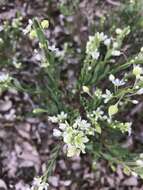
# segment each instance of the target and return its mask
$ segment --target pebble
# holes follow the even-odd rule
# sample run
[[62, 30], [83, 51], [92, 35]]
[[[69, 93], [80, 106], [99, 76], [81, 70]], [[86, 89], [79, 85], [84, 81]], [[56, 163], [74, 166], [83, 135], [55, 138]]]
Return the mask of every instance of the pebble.
[[59, 185], [59, 177], [57, 176], [50, 176], [48, 180], [50, 184], [54, 187], [58, 187]]
[[6, 112], [12, 108], [12, 102], [9, 100], [5, 100], [7, 101], [0, 100], [0, 112]]
[[8, 189], [6, 184], [1, 178], [0, 180], [0, 189], [7, 190]]
[[136, 177], [129, 177], [129, 178], [124, 180], [123, 183], [124, 186], [137, 186], [138, 182], [138, 181]]

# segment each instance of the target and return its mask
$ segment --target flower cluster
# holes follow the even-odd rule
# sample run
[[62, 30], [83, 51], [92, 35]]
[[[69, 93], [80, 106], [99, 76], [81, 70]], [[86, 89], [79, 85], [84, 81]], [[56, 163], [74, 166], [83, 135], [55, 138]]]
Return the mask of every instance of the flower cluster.
[[61, 137], [67, 148], [67, 156], [70, 157], [78, 155], [82, 152], [83, 153], [85, 153], [86, 145], [89, 141], [90, 140], [89, 138], [90, 136], [94, 136], [96, 133], [101, 134], [102, 130], [102, 125], [101, 127], [100, 122], [105, 122], [107, 126], [113, 129], [116, 129], [124, 133], [128, 132], [129, 135], [131, 135], [131, 127], [132, 123], [130, 122], [126, 122], [124, 123], [116, 120], [112, 120], [112, 116], [118, 112], [118, 108], [117, 105], [111, 105], [108, 110], [108, 114], [107, 114], [103, 111], [101, 107], [99, 107], [95, 110], [91, 112], [88, 112], [87, 115], [88, 121], [80, 118], [80, 116], [74, 120], [71, 125], [67, 120], [67, 114], [63, 112], [62, 112], [56, 116], [49, 117], [49, 121], [53, 123], [57, 123], [59, 127], [53, 129], [53, 135], [56, 137]]
[[[114, 134], [126, 134], [131, 135], [132, 131], [131, 127], [132, 123], [129, 121], [119, 121], [120, 117], [116, 118], [123, 109], [125, 105], [129, 103], [138, 104], [138, 100], [131, 98], [135, 95], [139, 95], [143, 94], [143, 70], [139, 63], [141, 63], [143, 59], [143, 49], [142, 47], [139, 54], [131, 60], [131, 59], [126, 62], [120, 64], [116, 64], [115, 57], [123, 55], [121, 58], [126, 58], [125, 54], [122, 48], [124, 38], [130, 33], [130, 28], [128, 27], [123, 29], [117, 28], [112, 38], [102, 32], [98, 32], [94, 35], [89, 37], [86, 47], [85, 57], [77, 86], [78, 87], [72, 90], [79, 93], [73, 93], [72, 96], [76, 95], [79, 97], [72, 100], [75, 101], [79, 101], [75, 111], [73, 110], [77, 102], [71, 108], [68, 104], [64, 109], [70, 110], [69, 113], [62, 112], [54, 116], [49, 116], [48, 120], [56, 125], [53, 131], [53, 136], [60, 138], [66, 147], [68, 157], [78, 156], [81, 153], [85, 153], [89, 147], [90, 143], [91, 143], [90, 149], [95, 148], [95, 152], [100, 150], [93, 146], [100, 143], [103, 136], [108, 137], [103, 144], [107, 142], [107, 146], [116, 141]], [[42, 58], [44, 63], [42, 63], [43, 67], [49, 66], [48, 72], [50, 73], [49, 80], [53, 76], [55, 68], [52, 63], [53, 58], [52, 56], [60, 58], [64, 57], [64, 51], [59, 51], [55, 45], [49, 45], [46, 37], [44, 38], [44, 29], [48, 28], [49, 22], [45, 20], [39, 23], [35, 22], [34, 28], [30, 20], [27, 29], [28, 33], [31, 39], [39, 38], [39, 46], [43, 52], [48, 52], [48, 57], [43, 55]], [[55, 100], [56, 93], [54, 90], [50, 92], [51, 99], [54, 100], [58, 109], [56, 110], [61, 110], [65, 105], [59, 106], [58, 103], [60, 99]], [[105, 158], [110, 161], [111, 154], [108, 158], [108, 148], [102, 147], [106, 149], [100, 151], [99, 155], [105, 155]], [[121, 72], [119, 76], [117, 72], [128, 68], [132, 65], [132, 69], [129, 73]], [[44, 184], [42, 181], [39, 181], [37, 187], [43, 188]], [[38, 33], [41, 30], [44, 40], [40, 40]], [[103, 86], [101, 82], [105, 79], [108, 79]], [[51, 80], [51, 90], [55, 80]], [[138, 164], [142, 164], [142, 162], [139, 158]], [[102, 154], [102, 151], [106, 151], [106, 155]], [[110, 85], [106, 89], [106, 83]], [[36, 28], [39, 24], [39, 30]], [[56, 84], [55, 88], [58, 88]], [[42, 111], [41, 109], [36, 111]], [[117, 144], [121, 144], [118, 141]], [[113, 152], [116, 154], [117, 151]], [[101, 85], [99, 89], [99, 84]], [[79, 113], [76, 111], [79, 110]], [[124, 156], [120, 158], [124, 158]]]
[[111, 124], [110, 128], [111, 126], [111, 128], [120, 130], [122, 133], [128, 132], [129, 135], [131, 135], [131, 130], [132, 132], [131, 127], [132, 123], [131, 122], [127, 122], [123, 123], [116, 120], [112, 123]]
[[53, 123], [59, 123], [64, 122], [67, 118], [67, 113], [65, 113], [62, 111], [61, 113], [56, 116], [49, 116], [49, 121], [51, 121]]
[[52, 46], [48, 45], [48, 49], [54, 53], [56, 57], [62, 57], [60, 58], [64, 57], [65, 53], [65, 51], [63, 50], [59, 50], [59, 49], [54, 46], [56, 45], [50, 45]]
[[11, 78], [8, 73], [0, 73], [0, 83], [5, 83], [10, 81], [11, 79]]
[[10, 85], [12, 78], [11, 76], [10, 78], [10, 75], [8, 73], [0, 72], [0, 92], [4, 90], [5, 89], [7, 89]]
[[129, 34], [130, 30], [129, 26], [123, 29], [124, 30], [118, 28], [116, 29], [116, 33], [117, 37], [115, 39], [112, 37], [110, 38], [102, 32], [101, 33], [97, 32], [94, 36], [89, 36], [89, 39], [86, 46], [86, 54], [92, 57], [93, 59], [98, 60], [100, 53], [99, 49], [102, 42], [108, 49], [107, 54], [108, 56], [106, 57], [115, 56], [120, 56], [121, 54], [120, 49], [122, 44], [122, 40]]
[[97, 32], [94, 36], [89, 36], [89, 41], [87, 42], [86, 51], [87, 54], [92, 56], [92, 58], [97, 60], [99, 58], [100, 54], [98, 50], [99, 47], [101, 42], [104, 41], [102, 42], [106, 42], [107, 45], [107, 41], [110, 45], [110, 39], [108, 39], [107, 34], [106, 36], [103, 32], [101, 33]]
[[142, 179], [143, 177], [143, 171], [142, 173], [143, 169], [143, 153], [139, 153], [141, 154], [137, 155], [136, 160], [135, 158], [134, 166], [131, 172], [132, 175], [136, 177], [138, 177], [138, 174]]
[[[35, 39], [33, 38], [37, 37], [36, 31], [33, 29], [33, 22], [30, 18], [28, 21], [28, 24], [24, 30], [23, 28], [23, 33], [25, 34], [29, 34], [29, 36], [31, 39]], [[42, 20], [40, 24], [42, 29], [47, 29], [49, 26], [49, 21], [45, 19], [46, 20]]]
[[[59, 119], [59, 115], [56, 116], [52, 117], [49, 117], [49, 120], [52, 122], [58, 122], [59, 126], [59, 129], [54, 129], [53, 131], [53, 135], [57, 137], [62, 137], [63, 140], [67, 147], [67, 156], [70, 157], [81, 154], [80, 153], [80, 152], [85, 153], [86, 144], [89, 140], [88, 136], [93, 135], [94, 135], [95, 131], [95, 130], [88, 121], [85, 120], [80, 117], [76, 118], [72, 124], [69, 124], [65, 117], [61, 119]], [[63, 114], [61, 115], [65, 115], [67, 114]]]

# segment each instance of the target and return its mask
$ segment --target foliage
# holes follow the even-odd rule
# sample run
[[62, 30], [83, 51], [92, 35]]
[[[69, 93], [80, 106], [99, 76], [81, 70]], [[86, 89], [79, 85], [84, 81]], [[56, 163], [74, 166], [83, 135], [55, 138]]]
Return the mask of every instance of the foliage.
[[[126, 172], [140, 175], [142, 178], [142, 162], [137, 160], [142, 160], [140, 154], [130, 152], [121, 146], [119, 142], [120, 138], [123, 136], [132, 134], [132, 122], [128, 121], [125, 121], [125, 118], [120, 118], [118, 113], [123, 113], [126, 105], [135, 104], [139, 102], [131, 97], [143, 94], [143, 70], [139, 63], [141, 64], [143, 55], [142, 48], [138, 54], [132, 57], [127, 58], [122, 64], [118, 65], [117, 58], [123, 56], [122, 48], [124, 39], [130, 32], [130, 26], [122, 29], [117, 28], [113, 36], [109, 37], [102, 32], [102, 33], [97, 32], [94, 36], [90, 36], [86, 46], [85, 59], [82, 66], [80, 75], [77, 81], [76, 89], [74, 89], [76, 98], [79, 100], [80, 107], [82, 107], [82, 111], [78, 107], [73, 109], [72, 105], [66, 105], [69, 111], [65, 112], [61, 109], [59, 113], [55, 116], [49, 116], [49, 121], [54, 124], [58, 124], [58, 129], [54, 127], [53, 135], [62, 139], [67, 148], [67, 156], [70, 157], [80, 155], [80, 153], [84, 153], [88, 152], [93, 156], [95, 160], [103, 158], [109, 161], [110, 165], [120, 164], [123, 166], [125, 174]], [[37, 37], [39, 32], [43, 31], [36, 21], [35, 29]], [[52, 71], [50, 68], [54, 67], [54, 63], [49, 60], [48, 70], [53, 77]], [[101, 82], [106, 80], [105, 87], [102, 87]], [[102, 49], [102, 46], [106, 49], [105, 53]], [[115, 75], [120, 77], [116, 79]], [[116, 135], [118, 138], [114, 139]]]
[[[33, 114], [38, 114], [47, 113], [49, 120], [54, 126], [53, 135], [61, 140], [61, 145], [66, 147], [67, 156], [69, 157], [78, 156], [87, 153], [91, 155], [93, 159], [93, 165], [100, 159], [104, 159], [108, 161], [111, 168], [114, 170], [118, 164], [122, 165], [124, 173], [128, 175], [132, 174], [143, 178], [143, 156], [140, 150], [135, 151], [134, 153], [123, 147], [121, 141], [123, 137], [132, 136], [132, 131], [133, 123], [122, 116], [128, 106], [132, 106], [139, 103], [138, 96], [143, 95], [143, 68], [141, 64], [143, 64], [143, 48], [140, 49], [139, 52], [133, 55], [125, 55], [123, 48], [128, 37], [133, 33], [134, 29], [132, 25], [139, 27], [139, 24], [136, 25], [129, 20], [127, 25], [123, 29], [113, 27], [111, 35], [107, 35], [103, 32], [97, 32], [93, 35], [89, 36], [84, 53], [84, 57], [79, 74], [76, 80], [76, 84], [70, 92], [69, 91], [65, 93], [66, 89], [61, 86], [61, 81], [60, 64], [66, 52], [58, 49], [50, 45], [46, 37], [45, 32], [49, 26], [48, 20], [39, 21], [35, 18], [34, 20], [30, 20], [28, 25], [23, 32], [25, 36], [28, 35], [29, 39], [38, 43], [38, 50], [42, 56], [39, 66], [40, 70], [37, 76], [38, 85], [34, 88], [32, 88], [33, 94], [37, 94], [41, 96], [41, 99], [46, 96], [47, 100], [41, 105], [33, 110]], [[7, 73], [0, 73], [0, 83], [1, 89], [7, 89], [9, 86], [24, 91], [24, 86], [14, 77], [9, 76]], [[58, 147], [53, 154], [52, 152], [53, 157], [50, 161], [49, 165], [50, 169], [48, 169], [46, 174], [40, 178], [38, 182], [36, 182], [36, 189], [39, 186], [47, 188], [48, 186], [46, 180], [53, 166], [59, 151]], [[129, 6], [129, 10], [123, 10], [127, 18], [128, 14], [132, 13], [136, 16], [138, 8], [138, 2], [133, 1]], [[5, 32], [10, 29], [5, 25]], [[16, 30], [20, 26], [17, 25]], [[15, 32], [15, 28], [11, 30]], [[4, 43], [2, 39], [0, 43]], [[13, 36], [18, 36], [14, 33]]]

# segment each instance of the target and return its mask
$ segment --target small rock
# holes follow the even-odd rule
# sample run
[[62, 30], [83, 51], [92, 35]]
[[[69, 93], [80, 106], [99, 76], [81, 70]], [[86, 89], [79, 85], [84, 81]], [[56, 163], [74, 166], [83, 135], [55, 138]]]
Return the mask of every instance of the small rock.
[[15, 127], [18, 133], [24, 138], [29, 140], [30, 138], [30, 133], [31, 125], [28, 123], [21, 123], [15, 126]]
[[138, 181], [137, 178], [133, 177], [129, 177], [129, 178], [123, 181], [123, 185], [128, 186], [137, 186], [138, 185]]
[[1, 179], [0, 180], [0, 189], [3, 190], [7, 190], [7, 186], [5, 182]]
[[115, 181], [113, 177], [108, 177], [106, 178], [108, 183], [110, 186], [110, 187], [114, 187], [115, 185], [114, 181], [115, 183]]
[[50, 176], [48, 181], [49, 181], [50, 184], [54, 187], [58, 187], [59, 185], [59, 177], [57, 176]]
[[64, 160], [60, 160], [59, 163], [61, 169], [63, 170], [67, 170], [67, 168], [66, 164]]
[[10, 100], [2, 101], [1, 99], [0, 104], [0, 112], [5, 112], [11, 109], [12, 105], [12, 102]]
[[4, 115], [4, 117], [6, 120], [13, 121], [16, 117], [15, 111], [16, 113], [15, 109], [11, 109], [8, 113]]
[[29, 123], [34, 124], [38, 124], [40, 122], [38, 118], [30, 117], [25, 119], [27, 120], [26, 121]]
[[64, 181], [60, 181], [60, 184], [63, 186], [70, 186], [72, 181], [70, 180], [66, 180]]
[[80, 163], [76, 162], [78, 163], [74, 162], [72, 165], [72, 169], [75, 170], [79, 170], [81, 167]]

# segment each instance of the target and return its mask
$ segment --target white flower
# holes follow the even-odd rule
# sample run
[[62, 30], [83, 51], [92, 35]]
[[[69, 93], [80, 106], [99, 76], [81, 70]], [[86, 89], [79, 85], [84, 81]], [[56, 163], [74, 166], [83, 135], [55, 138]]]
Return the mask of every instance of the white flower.
[[143, 52], [143, 47], [141, 47], [140, 51]]
[[29, 19], [28, 22], [28, 24], [26, 28], [24, 29], [23, 30], [24, 35], [25, 35], [31, 31], [33, 23], [31, 19]]
[[98, 51], [93, 52], [91, 54], [93, 59], [97, 60], [99, 58], [100, 54]]
[[116, 86], [122, 86], [126, 83], [125, 82], [123, 79], [121, 80], [117, 78], [113, 77], [115, 76], [111, 74], [109, 77], [109, 80]]
[[120, 56], [121, 54], [122, 53], [118, 50], [113, 50], [112, 52], [112, 56]]
[[100, 116], [104, 114], [104, 113], [99, 106], [96, 111], [95, 110], [96, 115]]
[[57, 115], [58, 121], [61, 121], [59, 122], [64, 121], [67, 119], [67, 113], [65, 113], [62, 111], [61, 113]]
[[89, 126], [90, 128], [91, 126], [92, 125], [85, 120], [82, 120], [80, 116], [79, 118], [76, 119], [74, 125], [73, 123], [73, 128], [78, 128], [84, 130], [88, 130]]
[[106, 36], [103, 32], [101, 33], [97, 32], [94, 36], [89, 36], [89, 39], [86, 46], [86, 53], [91, 56], [92, 56], [93, 59], [97, 60], [99, 58], [100, 54], [100, 52], [98, 50], [99, 47], [101, 42], [106, 42], [104, 43], [109, 44], [110, 42], [110, 41], [107, 36], [107, 34]]
[[89, 36], [89, 41], [86, 43], [88, 43], [94, 40], [94, 36]]
[[138, 166], [143, 167], [143, 160], [137, 160], [136, 163]]
[[90, 65], [88, 68], [89, 72], [92, 68]]
[[79, 156], [80, 154], [80, 150], [75, 147], [76, 146], [68, 145], [67, 148], [67, 155], [68, 157]]
[[54, 52], [57, 57], [63, 57], [65, 53], [63, 49], [63, 51], [60, 51], [57, 47], [56, 49], [55, 45], [50, 45], [52, 46], [48, 45], [48, 49], [53, 52]]
[[131, 5], [132, 4], [135, 4], [137, 2], [134, 0], [130, 0]]
[[143, 94], [143, 88], [140, 89], [135, 93], [139, 95]]
[[107, 35], [105, 35], [102, 31], [101, 33], [97, 32], [97, 35], [100, 41], [105, 41], [107, 39]]
[[10, 78], [9, 74], [4, 73], [0, 73], [0, 83], [3, 83], [10, 80]]
[[59, 126], [60, 129], [64, 131], [66, 129], [67, 125], [64, 123], [60, 123]]
[[135, 172], [131, 172], [131, 173], [134, 177], [138, 177], [138, 174]]
[[121, 34], [122, 33], [122, 29], [118, 28], [117, 28], [115, 32], [117, 33], [115, 34]]
[[48, 190], [48, 188], [49, 184], [43, 181], [42, 180], [42, 179], [38, 177], [39, 178], [34, 178], [34, 179], [31, 190], [37, 189], [38, 190]]
[[116, 42], [113, 43], [113, 47], [114, 49], [118, 48], [119, 44]]
[[143, 75], [143, 71], [142, 67], [138, 66], [140, 65], [135, 65], [133, 69], [133, 74], [137, 77], [135, 78], [140, 79], [141, 75], [142, 73]]
[[107, 117], [107, 115], [103, 115], [103, 118], [102, 116], [103, 120], [106, 120], [111, 119]]
[[98, 119], [102, 119], [104, 113], [99, 106], [97, 109], [92, 112], [92, 116], [95, 120], [96, 122]]
[[82, 86], [83, 92], [87, 93], [88, 94], [90, 92], [88, 87], [86, 86]]
[[133, 105], [134, 104], [138, 104], [140, 102], [136, 100], [132, 100]]
[[53, 136], [58, 137], [59, 137], [63, 134], [62, 133], [61, 131], [57, 129], [53, 129]]
[[67, 113], [65, 113], [62, 111], [61, 113], [56, 116], [49, 116], [48, 120], [52, 122], [52, 123], [56, 123], [64, 121], [67, 119]]
[[104, 103], [106, 103], [112, 98], [113, 94], [107, 89], [106, 90], [106, 94], [103, 94], [102, 96], [104, 99]]
[[102, 91], [101, 90], [97, 88], [94, 93], [95, 96], [100, 99], [101, 97], [102, 99]]
[[111, 74], [109, 76], [109, 80], [111, 81], [115, 80], [115, 76]]
[[3, 39], [1, 37], [0, 40], [0, 46], [3, 42]]
[[111, 44], [111, 39], [109, 38], [107, 38], [104, 42], [105, 45], [108, 46]]
[[122, 86], [126, 83], [125, 82], [123, 79], [121, 80], [117, 78], [118, 79], [116, 79], [113, 81], [111, 82], [116, 86]]
[[53, 123], [58, 123], [58, 118], [55, 116], [49, 116], [48, 120], [52, 122]]

